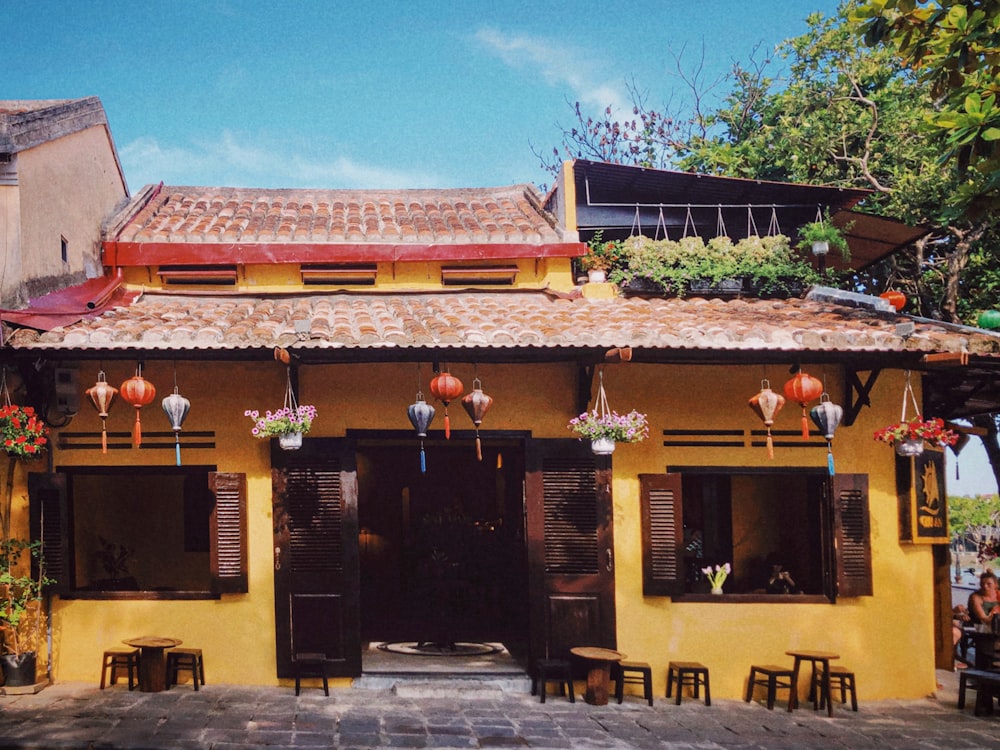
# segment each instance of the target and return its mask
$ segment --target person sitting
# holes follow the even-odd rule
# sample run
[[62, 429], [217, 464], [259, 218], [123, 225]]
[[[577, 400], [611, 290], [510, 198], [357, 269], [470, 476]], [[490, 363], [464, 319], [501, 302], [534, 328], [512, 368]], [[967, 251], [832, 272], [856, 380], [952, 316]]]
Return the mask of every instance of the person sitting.
[[784, 569], [784, 565], [778, 562], [774, 562], [771, 567], [771, 574], [766, 589], [767, 593], [772, 594], [797, 594], [801, 592], [792, 578], [789, 572]]
[[980, 575], [980, 587], [969, 596], [967, 609], [971, 623], [981, 629], [991, 629], [994, 620], [1000, 613], [997, 605], [1000, 604], [1000, 597], [998, 597], [998, 578], [992, 570], [987, 570]]

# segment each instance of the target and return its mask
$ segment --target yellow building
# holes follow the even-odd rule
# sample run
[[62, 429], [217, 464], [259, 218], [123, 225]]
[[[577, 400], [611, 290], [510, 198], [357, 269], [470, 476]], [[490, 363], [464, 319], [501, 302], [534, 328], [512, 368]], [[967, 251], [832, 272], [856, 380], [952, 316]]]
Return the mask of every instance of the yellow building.
[[[463, 190], [325, 191], [149, 186], [106, 224], [103, 264], [129, 294], [122, 304], [51, 329], [33, 319], [6, 333], [8, 362], [26, 381], [15, 397], [38, 403], [54, 426], [48, 462], [16, 476], [17, 532], [42, 536], [59, 593], [52, 600], [53, 679], [97, 681], [101, 649], [138, 635], [166, 635], [202, 649], [214, 682], [268, 685], [290, 678], [293, 653], [322, 652], [343, 686], [365, 671], [365, 644], [378, 641], [501, 641], [525, 666], [580, 645], [608, 646], [652, 665], [655, 693], [663, 694], [668, 660], [697, 660], [709, 667], [716, 697], [742, 697], [750, 664], [790, 662], [786, 650], [807, 648], [834, 652], [855, 671], [867, 699], [918, 697], [935, 690], [935, 661], [949, 654], [945, 509], [927, 507], [944, 496], [941, 452], [901, 460], [872, 433], [897, 420], [906, 385], [934, 417], [960, 415], [968, 400], [943, 398], [990, 368], [1000, 348], [995, 334], [910, 318], [877, 299], [820, 289], [792, 299], [622, 296], [606, 284], [577, 284], [573, 268], [587, 207], [570, 164], [561, 182], [546, 199], [527, 185]], [[768, 383], [778, 392], [799, 373], [809, 373], [846, 415], [830, 444], [804, 415], [821, 400], [789, 401], [775, 417], [771, 458], [766, 427], [747, 404]], [[650, 437], [598, 456], [567, 427], [572, 417], [599, 406], [602, 392], [613, 411], [645, 413]], [[251, 411], [278, 410], [290, 391], [297, 405], [314, 405], [318, 414], [298, 451], [253, 437]], [[121, 390], [103, 423], [83, 392], [103, 381]], [[766, 594], [770, 564], [780, 561], [795, 578], [795, 593]], [[190, 412], [175, 433], [159, 402], [174, 392], [190, 400]], [[157, 392], [140, 408], [128, 402], [126, 382], [140, 374]], [[721, 595], [711, 593], [701, 567], [727, 563], [733, 568]], [[437, 410], [424, 438], [418, 435], [408, 411], [422, 400]], [[478, 389], [493, 399], [477, 427], [462, 403]], [[55, 384], [79, 393], [80, 410], [56, 409]], [[462, 383], [436, 399], [446, 373]]]

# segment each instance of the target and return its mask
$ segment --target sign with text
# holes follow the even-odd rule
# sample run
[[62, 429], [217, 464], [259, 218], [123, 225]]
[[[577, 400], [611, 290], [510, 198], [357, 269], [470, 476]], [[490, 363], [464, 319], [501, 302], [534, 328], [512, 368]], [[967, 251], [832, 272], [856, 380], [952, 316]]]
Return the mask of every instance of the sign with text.
[[949, 537], [943, 451], [926, 449], [922, 454], [912, 457], [896, 457], [896, 482], [900, 519], [900, 540], [917, 543], [948, 544]]

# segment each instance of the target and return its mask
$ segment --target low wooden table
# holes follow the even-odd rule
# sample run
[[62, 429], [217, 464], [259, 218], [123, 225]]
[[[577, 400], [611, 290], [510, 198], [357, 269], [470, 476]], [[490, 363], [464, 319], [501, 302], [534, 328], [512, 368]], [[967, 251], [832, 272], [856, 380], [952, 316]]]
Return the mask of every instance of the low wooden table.
[[794, 658], [791, 700], [795, 707], [798, 703], [798, 677], [801, 663], [807, 661], [811, 663], [812, 671], [810, 678], [810, 690], [809, 699], [814, 701], [814, 710], [819, 707], [821, 697], [813, 694], [817, 664], [823, 664], [822, 679], [820, 683], [821, 696], [825, 698], [829, 717], [833, 715], [833, 703], [831, 697], [829, 673], [831, 660], [840, 658], [839, 654], [821, 651], [801, 650], [789, 650], [784, 653]]
[[610, 677], [610, 664], [626, 658], [626, 655], [615, 650], [596, 647], [575, 647], [570, 649], [570, 653], [588, 662], [587, 686], [585, 700], [590, 705], [604, 705], [608, 704]]
[[139, 672], [138, 682], [140, 692], [159, 692], [164, 690], [166, 686], [166, 659], [165, 650], [180, 645], [182, 640], [174, 638], [150, 636], [144, 636], [123, 641], [126, 645], [140, 649]]

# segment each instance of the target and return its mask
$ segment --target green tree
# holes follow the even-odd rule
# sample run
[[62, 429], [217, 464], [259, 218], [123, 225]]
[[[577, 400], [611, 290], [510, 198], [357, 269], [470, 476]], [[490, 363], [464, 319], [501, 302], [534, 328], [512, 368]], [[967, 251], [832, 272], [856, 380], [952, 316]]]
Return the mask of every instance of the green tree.
[[942, 158], [956, 163], [962, 181], [950, 202], [953, 215], [975, 217], [1000, 209], [1000, 72], [1000, 0], [864, 0], [850, 11], [850, 21], [869, 46], [886, 48], [929, 86], [932, 94], [939, 99], [938, 107], [926, 113], [923, 122], [946, 138]]

